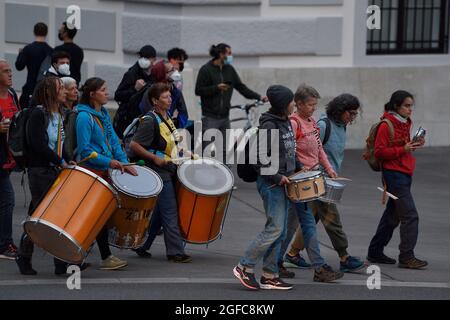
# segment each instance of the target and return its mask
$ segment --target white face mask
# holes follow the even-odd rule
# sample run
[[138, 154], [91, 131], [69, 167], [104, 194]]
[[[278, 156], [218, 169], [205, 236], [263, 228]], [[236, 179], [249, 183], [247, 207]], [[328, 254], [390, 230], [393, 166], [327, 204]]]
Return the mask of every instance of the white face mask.
[[140, 68], [144, 69], [148, 69], [150, 67], [151, 63], [149, 59], [142, 57], [138, 60], [138, 63], [140, 67]]
[[58, 71], [61, 75], [68, 76], [70, 75], [70, 65], [68, 64], [63, 64], [58, 67]]
[[170, 75], [170, 79], [174, 81], [175, 82], [180, 82], [182, 79], [181, 73], [177, 70], [176, 70]]

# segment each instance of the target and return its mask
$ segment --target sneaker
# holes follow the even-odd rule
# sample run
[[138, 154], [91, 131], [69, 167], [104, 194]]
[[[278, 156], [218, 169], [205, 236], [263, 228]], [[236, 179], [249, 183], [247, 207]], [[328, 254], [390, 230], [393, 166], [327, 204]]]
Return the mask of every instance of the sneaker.
[[396, 260], [385, 255], [386, 254], [382, 254], [379, 256], [367, 256], [367, 260], [372, 263], [383, 264], [396, 264]]
[[17, 250], [12, 244], [8, 245], [7, 249], [1, 253], [0, 254], [0, 258], [5, 259], [11, 260], [15, 260], [17, 256]]
[[287, 268], [294, 268], [305, 269], [309, 269], [311, 268], [311, 264], [310, 264], [299, 254], [298, 254], [295, 256], [291, 256], [288, 254], [286, 254], [284, 259], [283, 266]]
[[133, 249], [133, 250], [139, 257], [146, 258], [151, 258], [152, 256], [152, 254], [140, 248], [136, 249]]
[[344, 273], [342, 272], [334, 271], [331, 267], [327, 265], [323, 265], [319, 270], [315, 270], [314, 275], [313, 281], [318, 282], [325, 282], [327, 283], [332, 282], [343, 277]]
[[361, 269], [365, 266], [364, 262], [357, 258], [352, 256], [348, 256], [345, 262], [340, 262], [340, 271], [343, 272], [351, 272], [356, 271]]
[[36, 275], [37, 273], [32, 267], [30, 258], [26, 258], [19, 256], [17, 256], [15, 260], [19, 268], [20, 273], [23, 275]]
[[123, 268], [127, 266], [128, 264], [127, 262], [116, 257], [112, 255], [106, 259], [101, 261], [100, 268], [102, 270], [115, 270]]
[[279, 276], [280, 278], [284, 278], [288, 279], [293, 278], [295, 277], [295, 273], [286, 269], [284, 266], [279, 266]]
[[407, 261], [403, 262], [400, 261], [398, 266], [399, 268], [416, 269], [421, 269], [425, 268], [428, 264], [428, 262], [423, 260], [418, 259], [414, 257], [414, 258], [411, 259]]
[[260, 285], [261, 289], [265, 289], [270, 290], [270, 289], [283, 290], [289, 290], [293, 288], [293, 285], [289, 284], [285, 282], [279, 278], [270, 279], [263, 276], [262, 276], [260, 280]]
[[242, 285], [243, 285], [247, 288], [253, 290], [257, 290], [261, 289], [259, 284], [256, 280], [254, 273], [246, 272], [245, 268], [241, 269], [238, 265], [233, 270], [233, 274], [234, 274], [236, 278], [238, 278]]
[[176, 255], [167, 255], [167, 259], [176, 263], [188, 263], [192, 261], [192, 257], [188, 255], [184, 254], [178, 254]]

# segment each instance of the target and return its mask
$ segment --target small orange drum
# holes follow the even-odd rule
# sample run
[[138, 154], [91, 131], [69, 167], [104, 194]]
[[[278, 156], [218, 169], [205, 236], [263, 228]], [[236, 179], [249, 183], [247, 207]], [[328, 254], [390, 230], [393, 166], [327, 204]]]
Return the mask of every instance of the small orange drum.
[[113, 246], [126, 249], [133, 249], [141, 246], [145, 242], [150, 221], [158, 196], [162, 189], [162, 181], [158, 174], [146, 167], [136, 166], [132, 166], [138, 171], [138, 176], [134, 176], [126, 173], [122, 174], [120, 170], [109, 170], [110, 179], [113, 186], [118, 191], [121, 205], [113, 214], [107, 224], [109, 235], [109, 243]]
[[103, 179], [90, 171], [77, 166], [63, 169], [46, 195], [34, 212], [23, 224], [25, 230], [34, 243], [56, 257], [67, 262], [77, 264], [82, 262], [86, 257], [90, 247], [99, 233], [118, 206], [117, 192]]
[[186, 161], [179, 166], [177, 173], [179, 181], [177, 192], [177, 199], [180, 231], [182, 236], [187, 242], [197, 244], [207, 244], [217, 239], [221, 234], [234, 183], [233, 175], [229, 168], [215, 160], [207, 158]]

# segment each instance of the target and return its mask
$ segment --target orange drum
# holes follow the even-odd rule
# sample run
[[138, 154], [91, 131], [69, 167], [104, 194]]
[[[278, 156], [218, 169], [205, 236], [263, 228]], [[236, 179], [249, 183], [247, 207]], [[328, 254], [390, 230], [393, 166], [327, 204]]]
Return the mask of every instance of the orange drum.
[[86, 257], [90, 247], [99, 233], [118, 206], [117, 192], [103, 179], [90, 171], [80, 167], [73, 167], [63, 169], [46, 195], [34, 212], [23, 224], [25, 230], [34, 243], [56, 257], [67, 262], [77, 264], [82, 262]]
[[207, 158], [202, 158], [197, 160], [189, 160], [182, 163], [179, 167], [177, 173], [179, 181], [177, 193], [177, 199], [180, 231], [182, 236], [187, 242], [197, 244], [206, 244], [215, 240], [221, 235], [224, 222], [234, 183], [233, 175], [229, 168], [215, 160]]
[[140, 247], [145, 241], [147, 237], [147, 232], [152, 214], [159, 194], [161, 192], [163, 183], [159, 175], [147, 167], [133, 166], [138, 171], [138, 176], [134, 176], [126, 173], [122, 174], [120, 170], [109, 170], [110, 179], [113, 186], [118, 191], [121, 205], [113, 214], [107, 224], [109, 235], [109, 243], [113, 246], [125, 249], [132, 249]]

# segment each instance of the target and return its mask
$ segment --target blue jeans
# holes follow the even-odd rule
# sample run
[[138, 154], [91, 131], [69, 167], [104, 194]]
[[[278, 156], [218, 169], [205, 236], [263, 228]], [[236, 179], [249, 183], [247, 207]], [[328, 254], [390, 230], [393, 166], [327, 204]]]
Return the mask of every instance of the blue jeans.
[[295, 203], [291, 203], [288, 213], [287, 224], [286, 237], [284, 241], [282, 242], [280, 250], [280, 254], [278, 258], [278, 263], [280, 267], [283, 263], [285, 254], [290, 243], [296, 233], [297, 230], [299, 226], [299, 220], [298, 216], [294, 207]]
[[176, 198], [175, 189], [172, 181], [164, 181], [162, 190], [160, 194], [154, 211], [152, 216], [148, 233], [148, 237], [141, 249], [148, 250], [151, 246], [159, 230], [163, 227], [164, 233], [164, 240], [166, 248], [166, 254], [171, 255], [184, 254], [184, 243], [179, 230], [177, 205]]
[[13, 243], [12, 234], [12, 219], [13, 211], [15, 203], [14, 191], [11, 183], [9, 173], [5, 172], [4, 170], [0, 169], [0, 254], [7, 249], [8, 245]]
[[317, 228], [315, 219], [311, 209], [311, 203], [295, 203], [294, 206], [297, 213], [298, 219], [300, 223], [303, 235], [305, 247], [309, 258], [314, 269], [318, 269], [324, 265], [325, 261], [321, 255], [319, 245], [317, 234]]
[[258, 177], [257, 184], [257, 188], [263, 200], [267, 220], [263, 231], [253, 240], [247, 249], [244, 256], [240, 261], [241, 265], [250, 269], [253, 269], [259, 260], [263, 257], [263, 271], [267, 273], [275, 275], [277, 277], [279, 272], [278, 257], [280, 254], [281, 245], [286, 236], [288, 210], [290, 206], [290, 202], [285, 194], [284, 187], [275, 187], [271, 189], [269, 183]]
[[404, 173], [390, 170], [384, 170], [382, 175], [387, 186], [387, 191], [393, 194], [399, 198], [398, 200], [389, 199], [386, 208], [380, 221], [376, 233], [370, 243], [368, 255], [372, 257], [377, 257], [383, 254], [384, 247], [387, 246], [392, 237], [394, 231], [400, 223], [400, 230], [399, 261], [404, 262], [414, 257], [414, 249], [416, 245], [418, 237], [418, 228], [419, 218], [411, 192], [412, 177]]

